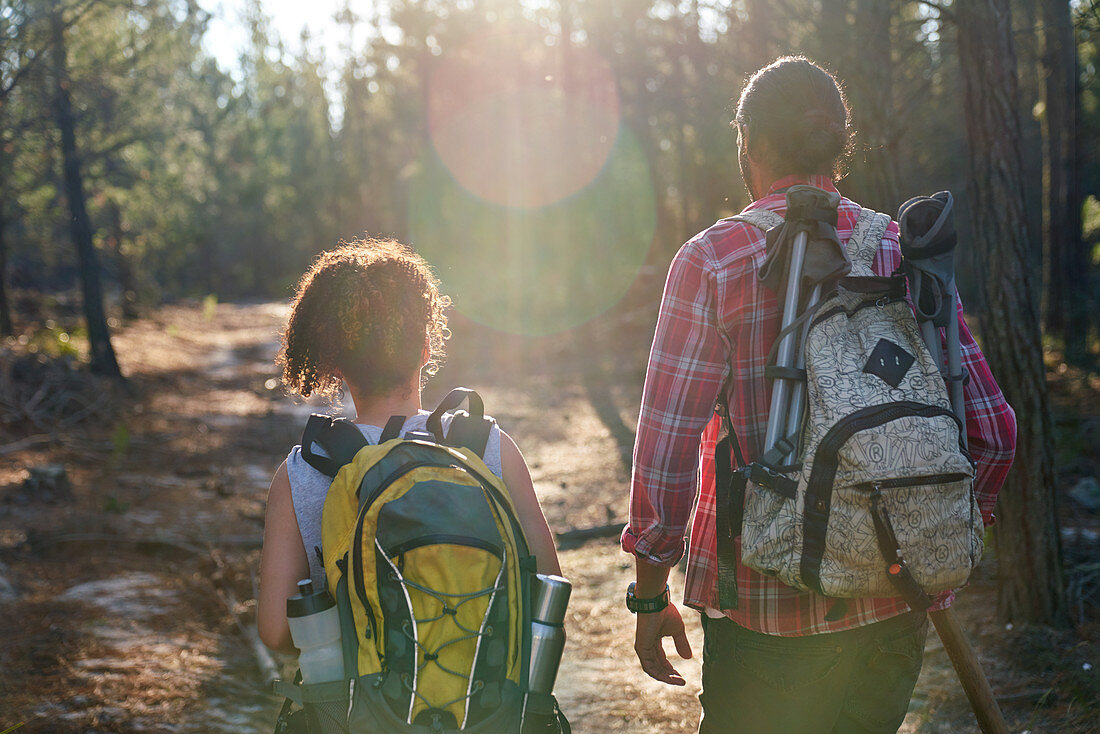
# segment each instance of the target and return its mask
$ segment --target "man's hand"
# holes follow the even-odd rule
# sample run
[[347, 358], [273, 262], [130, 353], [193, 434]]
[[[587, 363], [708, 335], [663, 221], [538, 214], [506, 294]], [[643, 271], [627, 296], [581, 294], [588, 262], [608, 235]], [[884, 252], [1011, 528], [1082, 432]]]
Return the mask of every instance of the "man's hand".
[[671, 603], [661, 611], [654, 613], [637, 613], [636, 637], [634, 648], [643, 669], [650, 677], [670, 685], [683, 686], [686, 682], [667, 659], [662, 643], [664, 637], [672, 637], [678, 654], [682, 659], [691, 659], [692, 653], [686, 634], [684, 623], [676, 606]]

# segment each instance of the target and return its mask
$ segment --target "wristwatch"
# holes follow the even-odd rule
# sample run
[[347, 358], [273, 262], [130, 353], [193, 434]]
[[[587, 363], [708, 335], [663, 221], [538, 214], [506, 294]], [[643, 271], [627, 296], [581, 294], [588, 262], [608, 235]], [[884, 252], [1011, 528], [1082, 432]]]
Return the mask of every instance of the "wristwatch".
[[669, 588], [667, 583], [663, 592], [658, 596], [651, 598], [637, 598], [634, 593], [636, 582], [631, 582], [628, 586], [626, 597], [626, 605], [629, 611], [633, 613], [654, 613], [662, 611], [669, 603]]

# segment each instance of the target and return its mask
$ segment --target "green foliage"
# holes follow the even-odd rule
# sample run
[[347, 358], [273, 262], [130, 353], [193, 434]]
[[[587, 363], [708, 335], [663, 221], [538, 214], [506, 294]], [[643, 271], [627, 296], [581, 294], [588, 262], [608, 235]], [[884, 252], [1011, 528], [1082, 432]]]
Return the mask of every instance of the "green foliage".
[[[429, 177], [451, 176], [451, 201], [469, 184], [440, 135], [449, 127], [460, 132], [450, 145], [472, 149], [479, 133], [512, 160], [514, 180], [539, 180], [551, 161], [567, 172], [583, 168], [587, 126], [554, 128], [553, 116], [581, 115], [601, 86], [590, 83], [600, 68], [607, 72], [617, 125], [632, 135], [641, 159], [633, 202], [608, 197], [600, 186], [577, 187], [570, 202], [547, 201], [541, 211], [514, 208], [517, 219], [544, 230], [534, 240], [603, 238], [629, 260], [652, 217], [647, 260], [659, 273], [684, 239], [748, 203], [737, 171], [735, 137], [728, 125], [737, 93], [749, 73], [782, 53], [807, 53], [841, 75], [852, 103], [859, 145], [841, 190], [890, 213], [909, 195], [953, 189], [965, 217], [965, 148], [954, 28], [927, 4], [909, 0], [794, 0], [785, 4], [650, 0], [472, 0], [466, 3], [381, 0], [357, 16], [350, 3], [337, 19], [344, 42], [334, 63], [308, 35], [291, 46], [273, 32], [257, 1], [247, 7], [251, 43], [234, 70], [221, 68], [203, 47], [207, 14], [186, 0], [11, 1], [0, 14], [0, 250], [7, 255], [7, 280], [18, 289], [46, 292], [75, 286], [78, 272], [70, 244], [53, 112], [55, 76], [50, 60], [50, 19], [58, 13], [66, 25], [67, 82], [76, 109], [87, 201], [110, 293], [150, 300], [188, 295], [283, 297], [317, 251], [363, 233], [396, 236], [432, 251], [431, 239], [470, 243], [468, 207], [433, 208], [419, 198]], [[1088, 3], [1076, 5], [1081, 96], [1079, 141], [1082, 191], [1100, 196], [1100, 38]], [[1029, 111], [1037, 100], [1037, 46], [1029, 33], [1020, 32], [1021, 106]], [[563, 267], [535, 274], [546, 293], [585, 293], [584, 268]], [[473, 69], [508, 38], [522, 41], [478, 75], [448, 76], [455, 68]], [[488, 251], [503, 249], [514, 238], [499, 227], [476, 231]], [[1034, 11], [1020, 2], [1016, 28], [1027, 28]], [[959, 268], [965, 296], [973, 278], [965, 257]], [[473, 162], [492, 171], [491, 148]], [[1036, 204], [1040, 177], [1034, 171], [1029, 195]], [[1025, 157], [1033, 167], [1040, 147], [1035, 143]], [[470, 115], [483, 115], [488, 121], [470, 128]], [[506, 77], [513, 87], [492, 87], [492, 80]], [[582, 257], [553, 245], [566, 258]], [[1085, 230], [1096, 232], [1094, 213]]]
[[107, 513], [122, 514], [126, 513], [131, 506], [129, 502], [121, 501], [113, 495], [109, 495], [102, 501], [102, 510]]
[[113, 455], [117, 458], [123, 456], [129, 449], [131, 442], [131, 434], [128, 427], [124, 423], [120, 423], [116, 428], [112, 434], [111, 439], [113, 450]]
[[41, 328], [35, 331], [28, 344], [28, 351], [35, 353], [41, 353], [53, 358], [66, 357], [79, 359], [81, 351], [78, 345], [86, 342], [86, 330], [82, 326], [66, 329], [60, 326], [53, 319], [48, 319]]
[[[1091, 195], [1085, 199], [1082, 209], [1082, 235], [1086, 242], [1091, 242], [1100, 244], [1100, 199], [1093, 195]], [[1093, 261], [1093, 265], [1100, 264], [1097, 260], [1095, 251], [1094, 250]]]
[[204, 297], [202, 304], [203, 306], [203, 319], [206, 321], [211, 321], [214, 317], [216, 313], [218, 302], [218, 297], [214, 294], [209, 294]]

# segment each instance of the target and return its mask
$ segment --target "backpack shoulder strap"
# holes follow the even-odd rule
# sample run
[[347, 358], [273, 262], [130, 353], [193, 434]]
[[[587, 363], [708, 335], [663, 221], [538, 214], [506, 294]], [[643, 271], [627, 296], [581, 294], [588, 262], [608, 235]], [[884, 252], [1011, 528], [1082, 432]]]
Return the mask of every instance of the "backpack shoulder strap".
[[[301, 442], [301, 455], [310, 466], [329, 477], [335, 477], [340, 468], [351, 461], [362, 447], [367, 446], [368, 442], [359, 429], [347, 419], [317, 414], [312, 414], [308, 419]], [[314, 445], [319, 445], [326, 455], [320, 455], [314, 451]]]
[[398, 415], [390, 417], [383, 429], [379, 439], [379, 445], [393, 439], [399, 437], [406, 421], [406, 416]]
[[737, 215], [732, 216], [726, 219], [746, 223], [766, 231], [783, 223], [783, 217], [775, 212], [765, 209], [754, 209], [744, 211]]
[[860, 212], [851, 235], [846, 244], [847, 253], [854, 266], [859, 265], [869, 272], [853, 272], [852, 275], [870, 275], [873, 271], [873, 263], [882, 240], [891, 221], [889, 216], [864, 207]]

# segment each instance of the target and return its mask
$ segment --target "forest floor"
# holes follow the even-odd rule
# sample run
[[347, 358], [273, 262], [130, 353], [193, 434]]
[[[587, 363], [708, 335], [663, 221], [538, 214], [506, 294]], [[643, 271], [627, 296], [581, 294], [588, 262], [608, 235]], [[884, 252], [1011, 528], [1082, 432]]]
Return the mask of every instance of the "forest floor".
[[[9, 345], [3, 353], [21, 369], [0, 369], [0, 399], [17, 381], [41, 382], [0, 425], [0, 731], [29, 732], [262, 732], [271, 728], [281, 701], [266, 692], [250, 639], [267, 484], [271, 474], [297, 438], [311, 406], [295, 405], [277, 388], [273, 359], [285, 306], [273, 304], [205, 304], [168, 305], [117, 330], [115, 344], [128, 385], [122, 389], [73, 369], [45, 383], [51, 361], [28, 361], [26, 344]], [[524, 339], [485, 334], [470, 324], [455, 322], [452, 360], [424, 394], [431, 405], [446, 387], [464, 383], [481, 391], [488, 409], [523, 449], [551, 526], [557, 532], [623, 523], [626, 514], [630, 453], [652, 314], [610, 314], [573, 336]], [[1061, 503], [1076, 630], [1012, 629], [996, 622], [996, 557], [991, 550], [956, 607], [1014, 732], [1094, 732], [1100, 729], [1100, 614], [1099, 515], [1064, 496]], [[702, 635], [696, 615], [685, 609], [694, 659], [673, 660], [689, 684], [675, 689], [646, 678], [632, 654], [633, 619], [621, 603], [633, 562], [606, 536], [561, 549], [562, 568], [574, 587], [567, 625], [569, 638], [558, 681], [558, 699], [578, 733], [696, 731]], [[1054, 370], [1052, 382], [1059, 407], [1054, 420], [1069, 454], [1061, 456], [1066, 487], [1100, 471], [1100, 378]], [[924, 734], [978, 731], [938, 637], [930, 633], [924, 667], [902, 732]], [[40, 476], [47, 465], [63, 466], [69, 485]], [[84, 397], [69, 406], [59, 401], [69, 388]], [[293, 659], [276, 660], [284, 674], [293, 670]], [[676, 571], [671, 586], [682, 592], [682, 574]]]

